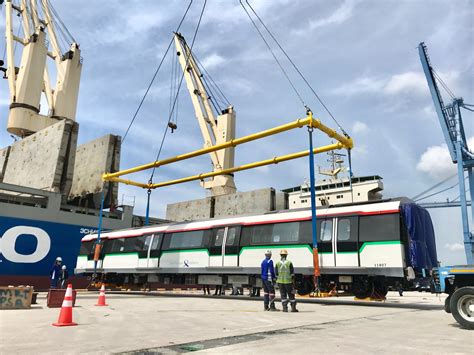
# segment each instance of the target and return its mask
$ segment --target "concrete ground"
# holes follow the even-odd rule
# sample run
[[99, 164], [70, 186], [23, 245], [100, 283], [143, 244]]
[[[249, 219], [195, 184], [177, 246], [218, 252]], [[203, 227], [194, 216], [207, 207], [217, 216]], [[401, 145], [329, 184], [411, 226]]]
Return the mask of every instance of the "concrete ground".
[[204, 298], [185, 298], [166, 295], [159, 297], [107, 294], [108, 307], [95, 307], [97, 293], [79, 293], [73, 312], [73, 317], [78, 326], [57, 328], [50, 325], [57, 320], [60, 310], [47, 308], [45, 294], [40, 294], [38, 304], [27, 310], [0, 310], [0, 354], [23, 353], [113, 353], [124, 352], [173, 354], [187, 352], [210, 353], [307, 354], [320, 352], [331, 353], [455, 353], [474, 354], [474, 332], [461, 329], [452, 317], [441, 309], [445, 298], [429, 294], [407, 293], [402, 298], [395, 294], [390, 294], [386, 303], [373, 303], [354, 302], [351, 297], [319, 300], [315, 303], [298, 303], [299, 313], [264, 312], [262, 302], [233, 299], [222, 299], [211, 296]]

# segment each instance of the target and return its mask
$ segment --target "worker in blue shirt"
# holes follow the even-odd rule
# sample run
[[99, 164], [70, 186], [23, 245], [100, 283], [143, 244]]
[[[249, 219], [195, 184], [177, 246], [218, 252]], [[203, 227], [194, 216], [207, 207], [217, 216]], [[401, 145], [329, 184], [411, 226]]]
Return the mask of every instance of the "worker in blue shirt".
[[278, 311], [275, 306], [275, 290], [274, 286], [276, 278], [275, 275], [273, 262], [271, 259], [272, 253], [269, 249], [265, 253], [265, 258], [261, 264], [261, 276], [264, 292], [264, 311]]
[[58, 285], [59, 278], [60, 278], [62, 259], [61, 257], [57, 257], [53, 266], [50, 272], [51, 288], [56, 288]]

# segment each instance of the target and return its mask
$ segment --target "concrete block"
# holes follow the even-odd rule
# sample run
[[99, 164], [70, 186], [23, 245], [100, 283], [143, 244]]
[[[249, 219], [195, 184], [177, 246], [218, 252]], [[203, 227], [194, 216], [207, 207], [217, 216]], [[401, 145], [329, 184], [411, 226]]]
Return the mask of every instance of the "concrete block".
[[280, 191], [277, 191], [275, 194], [275, 210], [279, 211], [280, 210], [284, 210], [288, 209], [289, 204], [288, 203], [288, 194], [284, 192]]
[[212, 197], [207, 198], [181, 202], [176, 203], [167, 205], [166, 216], [166, 220], [176, 221], [197, 220], [201, 220], [208, 219], [212, 217]]
[[116, 183], [104, 183], [102, 180], [102, 174], [106, 172], [113, 172], [118, 171], [119, 167], [120, 153], [120, 137], [112, 135], [107, 135], [77, 147], [72, 184], [69, 196], [69, 200], [87, 199], [96, 207], [100, 206], [101, 193], [103, 189], [106, 195], [105, 204], [106, 209], [112, 204], [117, 205], [118, 188]]
[[17, 309], [30, 308], [32, 299], [33, 288], [28, 286], [27, 287], [21, 286], [15, 287], [9, 286], [11, 287], [0, 287], [0, 309]]
[[10, 151], [10, 147], [9, 146], [0, 150], [0, 182], [4, 181], [3, 180], [3, 178], [6, 168]]
[[69, 188], [72, 180], [72, 169], [77, 141], [78, 124], [72, 121], [63, 120], [42, 130], [15, 143], [11, 146], [10, 153], [2, 182], [46, 190], [55, 192], [68, 193]]
[[257, 214], [264, 213], [275, 210], [275, 191], [273, 187], [245, 192], [238, 192], [234, 194], [223, 195], [214, 197], [215, 201], [214, 218], [248, 214]]

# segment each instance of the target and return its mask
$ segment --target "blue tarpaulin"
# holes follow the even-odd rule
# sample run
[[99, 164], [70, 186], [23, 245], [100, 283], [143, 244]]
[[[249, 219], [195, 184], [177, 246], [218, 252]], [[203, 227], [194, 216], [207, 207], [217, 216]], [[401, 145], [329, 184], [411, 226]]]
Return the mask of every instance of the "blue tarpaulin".
[[414, 203], [401, 204], [401, 210], [408, 232], [408, 257], [409, 265], [418, 270], [425, 269], [431, 270], [430, 269], [437, 266], [437, 256], [434, 231], [430, 215], [427, 210]]

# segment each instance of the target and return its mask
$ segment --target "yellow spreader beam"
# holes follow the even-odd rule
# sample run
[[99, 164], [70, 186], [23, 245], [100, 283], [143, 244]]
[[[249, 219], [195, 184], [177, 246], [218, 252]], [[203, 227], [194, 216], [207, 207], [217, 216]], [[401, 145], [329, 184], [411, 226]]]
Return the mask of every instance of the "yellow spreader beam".
[[233, 147], [252, 141], [273, 135], [293, 129], [306, 126], [318, 129], [325, 133], [339, 142], [313, 149], [315, 154], [338, 149], [350, 149], [354, 146], [351, 138], [339, 134], [334, 130], [322, 124], [320, 120], [314, 119], [311, 111], [306, 118], [297, 120], [290, 123], [239, 138], [231, 140], [225, 143], [201, 149], [166, 159], [157, 161], [136, 167], [112, 173], [107, 173], [103, 175], [102, 180], [122, 183], [144, 188], [152, 189], [191, 181], [200, 180], [219, 175], [224, 175], [267, 165], [274, 164], [303, 157], [309, 155], [309, 150], [286, 155], [227, 169], [195, 175], [184, 178], [154, 184], [142, 183], [131, 180], [120, 178], [121, 176], [165, 165], [179, 161], [188, 159], [226, 148]]

